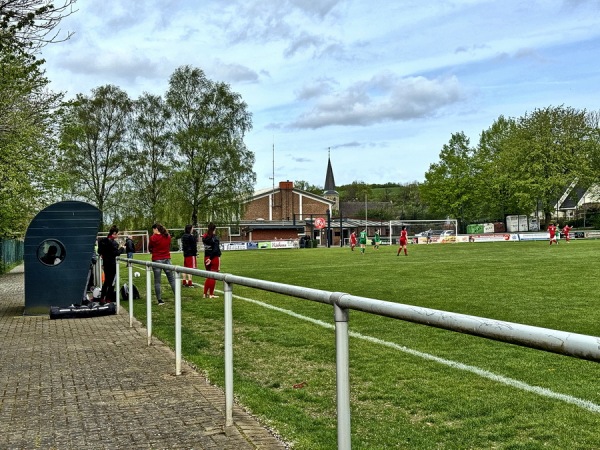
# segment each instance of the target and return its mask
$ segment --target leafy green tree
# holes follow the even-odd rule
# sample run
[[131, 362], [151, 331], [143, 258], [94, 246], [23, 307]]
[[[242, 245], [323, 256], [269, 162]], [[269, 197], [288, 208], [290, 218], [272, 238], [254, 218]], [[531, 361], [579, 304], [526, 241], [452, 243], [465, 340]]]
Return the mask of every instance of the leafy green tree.
[[131, 126], [131, 142], [129, 162], [133, 165], [127, 187], [130, 192], [128, 203], [130, 214], [147, 222], [154, 222], [163, 219], [166, 207], [169, 178], [173, 176], [172, 162], [174, 157], [174, 152], [170, 127], [170, 112], [162, 97], [145, 93], [134, 102]]
[[61, 168], [69, 177], [72, 186], [72, 193], [96, 205], [104, 214], [104, 219], [112, 220], [119, 205], [119, 189], [132, 172], [133, 167], [129, 159], [129, 136], [132, 107], [132, 102], [126, 92], [113, 85], [108, 85], [92, 89], [92, 96], [77, 95], [75, 100], [66, 104], [62, 116], [60, 133], [62, 153]]
[[474, 173], [473, 166], [474, 151], [470, 146], [470, 141], [463, 132], [453, 134], [448, 144], [444, 145], [440, 155], [440, 162], [431, 164], [425, 175], [425, 181], [421, 188], [421, 196], [428, 204], [432, 213], [444, 216], [456, 217], [464, 224], [465, 220], [470, 220], [473, 215], [474, 199], [477, 194], [473, 188]]
[[592, 169], [597, 163], [598, 146], [597, 129], [590, 127], [589, 116], [585, 111], [560, 106], [537, 109], [518, 119], [514, 129], [507, 138], [505, 150], [501, 154], [500, 162], [505, 174], [510, 174], [514, 181], [515, 197], [518, 205], [522, 210], [534, 211], [538, 202], [544, 214], [546, 226], [550, 221], [558, 201], [567, 188], [578, 180], [590, 181], [598, 178]]
[[300, 181], [294, 181], [294, 187], [298, 189], [318, 195], [322, 195], [323, 193], [323, 187], [318, 186], [316, 185], [312, 185], [308, 182], [303, 180], [298, 180]]
[[474, 199], [475, 209], [478, 220], [495, 221], [504, 221], [505, 216], [509, 214], [527, 214], [532, 211], [519, 206], [514, 174], [510, 173], [510, 168], [506, 166], [506, 161], [502, 156], [508, 147], [510, 138], [516, 127], [516, 123], [514, 119], [501, 116], [489, 128], [481, 133], [480, 140], [473, 159], [474, 173], [475, 177], [473, 187], [477, 195]]
[[230, 222], [241, 216], [240, 208], [243, 200], [252, 194], [256, 176], [252, 169], [254, 162], [254, 154], [246, 148], [243, 140], [245, 135], [252, 127], [251, 115], [239, 94], [232, 92], [227, 84], [210, 81], [201, 69], [188, 66], [182, 66], [176, 70], [170, 78], [166, 101], [171, 111], [173, 127], [173, 142], [178, 156], [176, 162], [177, 173], [176, 177], [178, 189], [188, 205], [192, 224], [198, 225], [199, 220], [221, 222]]
[[0, 236], [15, 232], [22, 233], [34, 214], [45, 206], [56, 195], [60, 195], [62, 179], [54, 166], [56, 145], [55, 144], [52, 115], [54, 110], [59, 104], [62, 95], [53, 93], [46, 89], [48, 82], [44, 76], [39, 63], [31, 56], [16, 49], [5, 46], [0, 53]]

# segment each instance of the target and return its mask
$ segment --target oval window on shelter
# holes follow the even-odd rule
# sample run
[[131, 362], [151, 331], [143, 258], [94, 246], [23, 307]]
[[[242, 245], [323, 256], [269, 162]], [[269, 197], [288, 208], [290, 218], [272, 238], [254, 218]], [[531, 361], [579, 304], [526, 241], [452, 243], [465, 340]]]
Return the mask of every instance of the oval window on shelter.
[[64, 259], [66, 255], [65, 247], [60, 241], [52, 239], [43, 241], [38, 248], [37, 254], [39, 261], [46, 265], [51, 266], [55, 266], [60, 264]]

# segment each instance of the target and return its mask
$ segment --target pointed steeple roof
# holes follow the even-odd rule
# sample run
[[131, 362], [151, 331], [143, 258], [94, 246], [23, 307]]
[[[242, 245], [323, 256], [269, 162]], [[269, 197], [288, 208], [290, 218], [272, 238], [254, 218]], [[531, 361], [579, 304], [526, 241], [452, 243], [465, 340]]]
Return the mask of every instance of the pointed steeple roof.
[[334, 177], [332, 168], [331, 164], [330, 155], [328, 155], [328, 163], [326, 177], [324, 187], [324, 195], [337, 195], [338, 193], [336, 190]]

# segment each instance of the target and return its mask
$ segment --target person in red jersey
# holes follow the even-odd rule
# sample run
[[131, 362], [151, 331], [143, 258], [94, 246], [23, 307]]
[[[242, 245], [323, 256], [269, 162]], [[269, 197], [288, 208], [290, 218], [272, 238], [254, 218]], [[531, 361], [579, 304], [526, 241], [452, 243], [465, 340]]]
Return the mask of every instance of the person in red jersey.
[[[202, 241], [204, 245], [205, 252], [204, 257], [204, 264], [207, 271], [218, 272], [220, 271], [220, 261], [221, 253], [219, 240], [215, 232], [216, 226], [213, 222], [209, 223], [207, 232], [202, 237]], [[206, 278], [204, 285], [204, 298], [217, 298], [218, 296], [214, 295], [216, 280], [211, 278]]]
[[401, 255], [400, 254], [402, 249], [404, 249], [404, 253], [406, 257], [407, 255], [407, 238], [408, 240], [406, 226], [402, 226], [400, 236], [399, 249], [398, 247], [397, 256]]
[[567, 243], [570, 241], [570, 236], [569, 234], [572, 228], [572, 227], [567, 224], [565, 224], [562, 231], [564, 235], [565, 239]]
[[551, 222], [547, 229], [549, 233], [550, 243], [551, 246], [553, 242], [557, 244], [558, 244], [556, 236], [557, 227], [552, 223]]
[[357, 238], [356, 233], [357, 232], [353, 231], [350, 236], [350, 241], [351, 251], [354, 251], [354, 249], [357, 243]]
[[[171, 265], [171, 257], [170, 252], [171, 240], [171, 236], [163, 225], [159, 223], [156, 223], [152, 226], [153, 232], [149, 239], [148, 249], [152, 256], [152, 261], [158, 263]], [[153, 267], [154, 283], [154, 288], [159, 306], [164, 304], [161, 295], [161, 272], [163, 269], [165, 273], [173, 291], [175, 294], [175, 282], [173, 272], [170, 270]]]

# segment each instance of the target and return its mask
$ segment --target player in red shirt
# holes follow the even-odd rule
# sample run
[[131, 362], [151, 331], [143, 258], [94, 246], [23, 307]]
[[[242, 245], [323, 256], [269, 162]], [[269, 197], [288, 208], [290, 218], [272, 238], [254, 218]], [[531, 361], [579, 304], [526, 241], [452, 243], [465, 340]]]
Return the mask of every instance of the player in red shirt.
[[350, 241], [351, 251], [354, 251], [354, 249], [357, 243], [357, 237], [355, 232], [353, 231], [350, 236]]
[[556, 235], [557, 227], [552, 223], [549, 224], [547, 231], [548, 229], [550, 240], [550, 244], [551, 246], [553, 242], [557, 244], [558, 244], [556, 237]]
[[565, 239], [567, 243], [570, 241], [570, 237], [569, 234], [572, 228], [572, 227], [567, 224], [565, 224], [562, 231], [565, 237]]
[[404, 249], [404, 253], [406, 257], [407, 255], [407, 233], [406, 226], [402, 226], [400, 236], [400, 245], [397, 252], [397, 256], [399, 256], [402, 249]]

